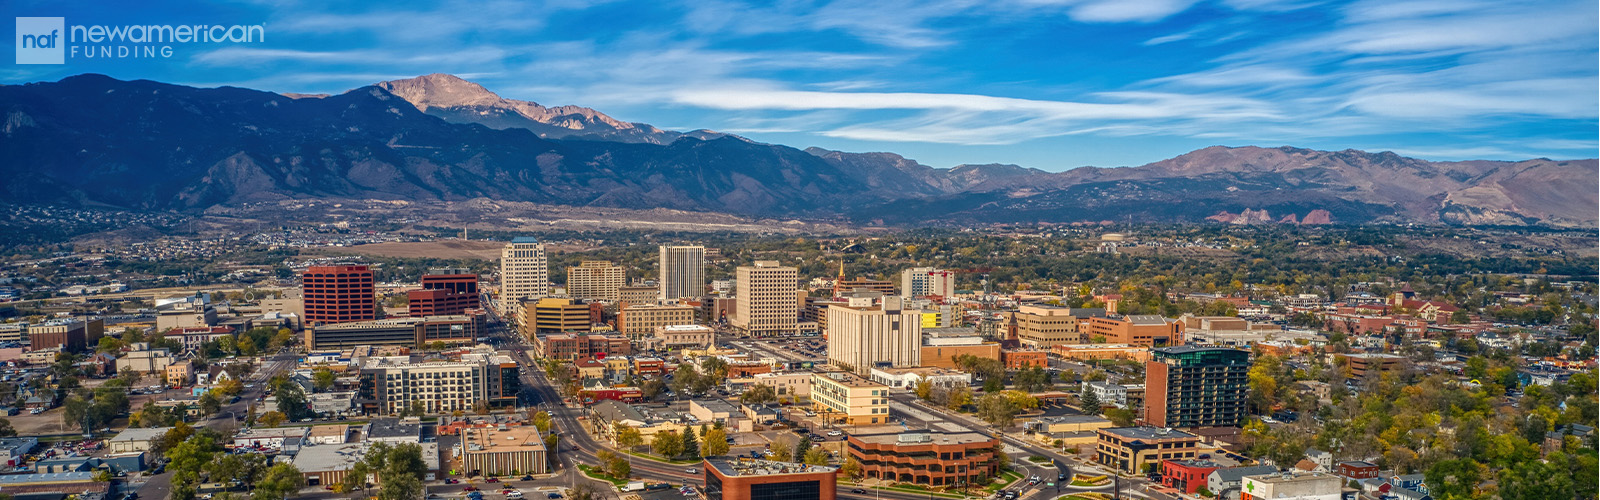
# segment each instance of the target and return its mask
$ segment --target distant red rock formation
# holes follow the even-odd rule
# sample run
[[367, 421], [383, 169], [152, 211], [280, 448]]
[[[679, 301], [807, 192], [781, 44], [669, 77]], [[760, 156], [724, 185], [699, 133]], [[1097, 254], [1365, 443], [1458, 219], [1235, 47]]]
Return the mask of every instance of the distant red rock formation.
[[1299, 224], [1299, 222], [1296, 215], [1291, 213], [1285, 216], [1277, 222], [1280, 224]]
[[1332, 224], [1331, 215], [1328, 211], [1321, 209], [1316, 209], [1307, 214], [1302, 220], [1300, 224], [1307, 225], [1318, 224], [1316, 225]]

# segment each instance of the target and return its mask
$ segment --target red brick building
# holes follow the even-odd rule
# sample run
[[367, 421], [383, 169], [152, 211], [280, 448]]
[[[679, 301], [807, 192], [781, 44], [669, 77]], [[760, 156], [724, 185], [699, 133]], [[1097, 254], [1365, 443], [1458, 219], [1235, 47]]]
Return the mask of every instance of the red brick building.
[[1048, 355], [1046, 351], [1038, 350], [1010, 350], [1001, 352], [1000, 360], [1009, 369], [1023, 369], [1035, 367], [1045, 368], [1048, 364]]
[[471, 309], [481, 308], [478, 287], [478, 277], [473, 274], [431, 274], [422, 276], [421, 280], [422, 290], [415, 290], [408, 292], [409, 316], [460, 315]]
[[305, 323], [309, 325], [329, 324], [372, 320], [376, 319], [374, 273], [366, 265], [342, 265], [338, 266], [311, 266], [302, 275]]
[[859, 427], [847, 439], [847, 452], [861, 463], [866, 477], [933, 487], [952, 487], [963, 484], [981, 486], [998, 473], [998, 461], [994, 450], [999, 444], [998, 439], [976, 432], [909, 431], [899, 426], [878, 426], [874, 427]]
[[1180, 490], [1187, 494], [1195, 494], [1200, 488], [1207, 487], [1209, 474], [1222, 467], [1222, 465], [1214, 462], [1201, 460], [1164, 460], [1161, 465], [1162, 485]]
[[788, 500], [797, 499], [836, 500], [837, 478], [837, 468], [825, 466], [813, 466], [800, 463], [780, 462], [742, 458], [738, 459], [707, 458], [702, 462], [705, 478], [705, 497], [709, 500]]
[[567, 360], [594, 358], [597, 354], [603, 356], [632, 355], [632, 341], [626, 337], [615, 335], [581, 334], [552, 334], [536, 339], [535, 345], [539, 355], [547, 358]]
[[1379, 473], [1379, 469], [1377, 465], [1362, 461], [1346, 461], [1335, 464], [1334, 470], [1335, 474], [1348, 479], [1361, 479], [1378, 477]]

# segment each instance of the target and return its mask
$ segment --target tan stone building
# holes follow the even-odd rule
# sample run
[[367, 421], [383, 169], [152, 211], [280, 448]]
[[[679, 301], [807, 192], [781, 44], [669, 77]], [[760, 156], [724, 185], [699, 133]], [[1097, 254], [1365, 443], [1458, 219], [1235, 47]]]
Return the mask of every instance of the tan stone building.
[[889, 388], [885, 386], [853, 373], [842, 372], [813, 373], [810, 397], [814, 409], [828, 420], [849, 425], [879, 424], [888, 422], [889, 412]]
[[622, 308], [617, 319], [617, 332], [627, 335], [631, 338], [638, 338], [654, 334], [659, 327], [675, 325], [694, 325], [695, 307], [686, 305], [630, 305]]
[[664, 300], [674, 300], [687, 297], [699, 298], [705, 294], [705, 248], [701, 246], [660, 246], [659, 275], [659, 299]]
[[798, 281], [798, 272], [796, 268], [779, 265], [777, 261], [756, 261], [754, 266], [739, 266], [736, 271], [736, 297], [735, 314], [730, 319], [733, 327], [751, 336], [769, 336], [795, 333], [799, 310]]
[[660, 348], [670, 349], [675, 348], [689, 348], [702, 349], [711, 346], [715, 341], [715, 333], [713, 329], [702, 325], [681, 324], [679, 325], [666, 325], [657, 327], [654, 332], [654, 344]]
[[499, 298], [502, 314], [513, 321], [523, 321], [520, 304], [522, 299], [543, 297], [550, 294], [550, 288], [547, 257], [544, 245], [535, 238], [529, 237], [516, 237], [502, 249], [500, 276], [500, 294]]
[[660, 302], [658, 296], [660, 292], [657, 287], [639, 286], [625, 286], [619, 288], [619, 303], [627, 305], [652, 305]]
[[915, 367], [920, 365], [922, 336], [919, 311], [901, 309], [901, 298], [897, 296], [885, 296], [880, 304], [873, 304], [872, 299], [850, 299], [849, 306], [831, 305], [829, 311], [828, 361], [836, 365], [848, 366], [858, 375], [867, 375], [873, 367], [883, 364], [893, 367]]

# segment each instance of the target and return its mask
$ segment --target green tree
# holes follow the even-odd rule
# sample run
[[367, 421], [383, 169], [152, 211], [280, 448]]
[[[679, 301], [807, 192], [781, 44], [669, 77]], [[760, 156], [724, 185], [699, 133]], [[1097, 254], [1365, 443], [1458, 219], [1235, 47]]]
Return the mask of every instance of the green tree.
[[608, 463], [607, 471], [613, 477], [619, 479], [628, 479], [631, 475], [631, 464], [628, 459], [621, 457], [612, 457]]
[[830, 457], [828, 452], [819, 447], [814, 447], [807, 451], [803, 458], [804, 463], [811, 465], [827, 465], [828, 461]]
[[1111, 408], [1104, 411], [1105, 417], [1119, 427], [1124, 427], [1131, 426], [1135, 418], [1135, 414], [1132, 410], [1124, 408]]
[[760, 404], [776, 402], [777, 398], [776, 392], [772, 386], [758, 383], [750, 386], [744, 393], [740, 395], [740, 401], [747, 404]]
[[199, 404], [202, 412], [207, 415], [212, 415], [221, 410], [222, 402], [214, 392], [208, 391], [199, 398]]
[[699, 444], [695, 434], [692, 430], [687, 429], [681, 434], [683, 443], [682, 449], [679, 455], [688, 456], [700, 456]]
[[540, 410], [538, 411], [534, 411], [530, 422], [538, 429], [541, 434], [548, 434], [551, 428], [553, 421], [549, 412]]
[[1014, 423], [1014, 418], [1020, 410], [1012, 400], [1002, 394], [988, 394], [978, 400], [978, 417], [984, 420], [991, 425], [1003, 429], [1010, 426]]
[[365, 490], [369, 485], [368, 481], [371, 471], [365, 461], [358, 461], [349, 468], [341, 483], [345, 492], [352, 492], [358, 490]]
[[1080, 396], [1080, 409], [1086, 414], [1092, 415], [1099, 414], [1102, 404], [1095, 391], [1085, 389]]
[[17, 436], [17, 432], [8, 419], [0, 418], [0, 437], [12, 437]]
[[289, 421], [298, 421], [309, 416], [310, 410], [307, 405], [308, 401], [301, 386], [284, 378], [277, 378], [274, 388], [274, 393], [276, 400], [276, 407]]
[[331, 388], [337, 376], [329, 369], [320, 367], [313, 371], [313, 386], [315, 391], [320, 392], [325, 392]]
[[669, 458], [676, 457], [682, 454], [684, 450], [683, 445], [684, 439], [675, 432], [659, 432], [653, 438], [651, 444], [652, 450], [658, 455], [665, 458]]
[[856, 460], [854, 456], [847, 456], [844, 462], [838, 471], [852, 482], [859, 482], [864, 474], [864, 470], [860, 462]]
[[623, 449], [631, 451], [643, 444], [643, 440], [642, 435], [638, 429], [618, 423], [614, 427], [617, 445], [623, 447]]

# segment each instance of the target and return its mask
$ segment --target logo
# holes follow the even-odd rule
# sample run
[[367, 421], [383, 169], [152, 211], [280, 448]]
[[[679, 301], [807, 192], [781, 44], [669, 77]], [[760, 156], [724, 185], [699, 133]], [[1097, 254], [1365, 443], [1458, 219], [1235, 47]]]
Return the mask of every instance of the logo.
[[16, 64], [65, 64], [66, 31], [64, 17], [16, 17]]

